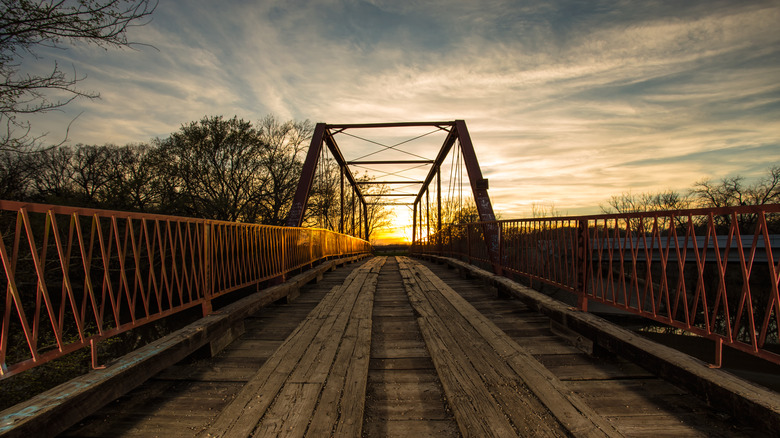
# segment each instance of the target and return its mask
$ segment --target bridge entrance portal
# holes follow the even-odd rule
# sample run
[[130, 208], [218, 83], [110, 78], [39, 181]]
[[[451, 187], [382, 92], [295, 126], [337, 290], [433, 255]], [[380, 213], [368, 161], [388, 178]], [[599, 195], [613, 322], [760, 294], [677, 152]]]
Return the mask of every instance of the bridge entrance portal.
[[[294, 199], [286, 221], [286, 226], [301, 227], [304, 221], [317, 176], [327, 165], [326, 160], [335, 162], [338, 177], [337, 190], [338, 201], [330, 211], [336, 211], [338, 225], [332, 223], [334, 230], [366, 239], [370, 237], [370, 206], [408, 206], [412, 211], [412, 244], [427, 243], [442, 239], [442, 232], [449, 224], [479, 220], [483, 224], [483, 234], [492, 263], [497, 264], [499, 237], [494, 214], [488, 192], [488, 180], [483, 177], [465, 121], [456, 120], [444, 122], [420, 122], [353, 124], [334, 124], [318, 123], [315, 128]], [[408, 128], [432, 128], [429, 132], [392, 144], [367, 139], [355, 133], [367, 130], [400, 131]], [[435, 156], [427, 156], [407, 150], [419, 139], [437, 133], [446, 133], [444, 140]], [[345, 158], [337, 139], [346, 138], [363, 140], [376, 150], [368, 152], [364, 149], [357, 151], [356, 158]], [[463, 166], [466, 171], [467, 189], [463, 189]], [[373, 159], [387, 153], [394, 154], [385, 159]], [[448, 187], [442, 188], [442, 178], [448, 179]], [[416, 178], [411, 175], [410, 170], [425, 176]], [[463, 204], [464, 190], [468, 195], [467, 205]], [[409, 202], [395, 201], [402, 198], [414, 198]], [[368, 176], [367, 170], [374, 171], [375, 176]], [[361, 170], [366, 172], [365, 176], [357, 176]], [[328, 151], [331, 157], [323, 159]], [[448, 175], [441, 175], [444, 168]]]

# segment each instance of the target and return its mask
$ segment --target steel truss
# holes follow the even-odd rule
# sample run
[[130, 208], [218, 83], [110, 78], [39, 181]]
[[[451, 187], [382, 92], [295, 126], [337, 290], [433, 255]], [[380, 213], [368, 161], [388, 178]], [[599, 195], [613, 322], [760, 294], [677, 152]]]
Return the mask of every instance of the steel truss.
[[[483, 177], [466, 124], [464, 120], [455, 121], [354, 124], [332, 124], [320, 123], [316, 125], [293, 202], [286, 222], [286, 226], [301, 227], [304, 217], [319, 158], [325, 143], [339, 167], [341, 175], [341, 214], [339, 231], [344, 233], [344, 208], [345, 178], [359, 200], [363, 218], [359, 237], [368, 238], [369, 228], [367, 205], [377, 204], [376, 198], [395, 196], [401, 196], [397, 194], [369, 194], [362, 191], [360, 187], [373, 184], [419, 184], [421, 189], [416, 193], [404, 194], [404, 196], [414, 196], [413, 209], [413, 228], [412, 245], [416, 244], [419, 237], [416, 231], [418, 219], [422, 221], [424, 208], [430, 212], [430, 202], [423, 203], [424, 198], [428, 199], [430, 186], [435, 180], [439, 187], [436, 191], [437, 197], [438, 219], [441, 217], [441, 167], [456, 141], [459, 143], [479, 217], [483, 225], [483, 231], [491, 260], [496, 268], [500, 266], [498, 258], [499, 250], [499, 229], [494, 223], [495, 217], [488, 193], [488, 181]], [[351, 129], [424, 127], [435, 127], [448, 133], [435, 159], [393, 160], [364, 160], [346, 161], [334, 137], [335, 135]], [[417, 164], [430, 165], [430, 169], [424, 181], [395, 181], [357, 182], [349, 166], [364, 164], [380, 165]], [[433, 225], [437, 231], [441, 231], [441, 218], [435, 224], [427, 223], [428, 229]], [[425, 218], [430, 222], [430, 214], [426, 214]], [[372, 197], [372, 202], [367, 202], [366, 197]]]

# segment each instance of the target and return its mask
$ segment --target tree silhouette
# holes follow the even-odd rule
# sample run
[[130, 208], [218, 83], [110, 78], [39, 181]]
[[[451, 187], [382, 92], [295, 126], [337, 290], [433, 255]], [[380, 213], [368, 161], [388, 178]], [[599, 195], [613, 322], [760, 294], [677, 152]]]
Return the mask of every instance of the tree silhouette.
[[78, 97], [97, 98], [98, 94], [78, 89], [76, 85], [85, 78], [74, 72], [67, 75], [55, 61], [49, 73], [43, 75], [27, 73], [21, 70], [22, 60], [26, 57], [38, 58], [37, 49], [42, 47], [65, 48], [66, 43], [83, 42], [96, 45], [103, 48], [124, 47], [132, 45], [125, 34], [130, 26], [145, 24], [140, 20], [151, 15], [158, 4], [151, 0], [1, 0], [0, 5], [0, 123], [3, 127], [0, 131], [0, 149], [16, 150], [36, 144], [41, 138], [30, 135], [30, 123], [21, 116], [29, 114], [45, 112], [61, 108]]

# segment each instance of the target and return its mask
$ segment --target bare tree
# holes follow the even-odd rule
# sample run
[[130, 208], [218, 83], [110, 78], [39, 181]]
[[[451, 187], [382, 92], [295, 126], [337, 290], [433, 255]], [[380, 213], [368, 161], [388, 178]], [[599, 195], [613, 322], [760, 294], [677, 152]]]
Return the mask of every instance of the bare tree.
[[33, 178], [35, 174], [37, 162], [33, 159], [34, 157], [28, 154], [20, 154], [13, 151], [0, 150], [0, 199], [21, 201], [29, 198], [32, 192]]
[[260, 213], [263, 223], [274, 225], [283, 225], [293, 200], [302, 168], [302, 161], [300, 155], [313, 132], [312, 124], [308, 120], [301, 122], [292, 121], [280, 122], [272, 115], [268, 115], [256, 125], [265, 147], [261, 160], [263, 171], [262, 195], [260, 201]]
[[250, 123], [235, 117], [226, 121], [221, 115], [189, 123], [160, 144], [168, 160], [172, 163], [170, 170], [181, 183], [179, 190], [190, 210], [187, 214], [220, 220], [254, 222], [258, 220], [260, 212], [258, 207], [263, 185], [263, 165], [262, 160], [265, 146], [258, 131]]
[[166, 212], [173, 215], [177, 212], [161, 210], [163, 198], [160, 188], [165, 186], [165, 181], [169, 181], [175, 177], [164, 171], [165, 167], [159, 167], [160, 161], [155, 159], [154, 149], [149, 144], [130, 144], [120, 147], [114, 147], [111, 160], [115, 169], [115, 177], [108, 182], [105, 191], [104, 208], [129, 211], [154, 212]]
[[707, 179], [695, 183], [692, 192], [699, 205], [703, 207], [721, 207], [747, 205], [759, 205], [775, 203], [780, 203], [780, 166], [773, 166], [768, 169], [768, 174], [753, 184], [746, 184], [744, 177], [738, 176], [724, 178], [717, 182]]
[[41, 202], [56, 204], [71, 205], [76, 191], [73, 182], [72, 158], [74, 154], [73, 148], [65, 146], [40, 151], [34, 155], [36, 162], [36, 171], [33, 177], [34, 194], [31, 199]]
[[[38, 58], [37, 49], [41, 47], [65, 48], [65, 43], [84, 42], [104, 48], [132, 46], [126, 37], [129, 26], [145, 24], [142, 20], [152, 14], [158, 4], [154, 0], [0, 0], [0, 127], [0, 149], [14, 150], [35, 144], [41, 137], [30, 136], [30, 123], [22, 117], [28, 114], [45, 112], [60, 108], [79, 97], [96, 98], [98, 94], [78, 89], [76, 85], [85, 78], [74, 71], [67, 75], [55, 60], [48, 74], [39, 75], [21, 72], [21, 60], [27, 57]], [[51, 98], [51, 95], [64, 96]]]
[[[311, 188], [304, 220], [304, 226], [324, 228], [339, 232], [339, 223], [342, 217], [341, 207], [340, 178], [340, 172], [339, 167], [333, 159], [327, 159], [318, 163], [319, 167]], [[374, 232], [382, 228], [390, 226], [394, 217], [394, 212], [386, 206], [376, 202], [381, 199], [381, 196], [370, 196], [389, 193], [389, 186], [381, 184], [362, 185], [361, 191], [368, 203], [366, 207], [367, 217], [363, 217], [363, 208], [358, 198], [348, 186], [344, 190], [344, 232], [348, 234], [363, 236], [366, 223], [368, 227], [368, 241]], [[356, 181], [362, 182], [372, 181], [368, 175], [355, 175]], [[354, 222], [355, 228], [351, 228]]]
[[318, 168], [310, 192], [304, 219], [305, 226], [323, 228], [337, 231], [340, 218], [340, 173], [338, 165], [333, 159], [327, 158], [318, 162]]
[[565, 213], [558, 210], [554, 202], [550, 202], [549, 204], [546, 204], [534, 202], [531, 206], [531, 214], [533, 218], [559, 217], [565, 215]]
[[[366, 208], [367, 212], [368, 240], [370, 240], [375, 231], [392, 226], [395, 216], [394, 211], [388, 208], [380, 202], [377, 202], [382, 196], [370, 196], [368, 201], [373, 201], [368, 204]], [[366, 194], [375, 195], [389, 194], [390, 190], [389, 186], [385, 184], [373, 184], [366, 190]]]
[[77, 196], [82, 198], [80, 204], [97, 208], [106, 202], [108, 195], [108, 190], [111, 184], [117, 182], [121, 176], [117, 148], [113, 145], [105, 145], [101, 146], [80, 144], [75, 147], [71, 160], [72, 177]]
[[[724, 178], [717, 182], [708, 179], [697, 182], [692, 190], [692, 194], [700, 207], [723, 207], [747, 205], [759, 205], [780, 203], [780, 166], [773, 166], [768, 169], [768, 174], [752, 184], [746, 184], [744, 177], [738, 176]], [[751, 232], [757, 219], [755, 214], [743, 214], [738, 217], [739, 227], [742, 232]], [[714, 217], [716, 225], [726, 227], [730, 226], [732, 219], [728, 214]], [[777, 226], [777, 218], [775, 214], [767, 218]]]
[[691, 201], [689, 196], [674, 190], [668, 190], [654, 193], [650, 192], [638, 194], [634, 194], [630, 192], [626, 192], [620, 195], [614, 195], [608, 200], [606, 205], [600, 205], [601, 211], [607, 214], [618, 213], [633, 213], [655, 211], [664, 211], [685, 209], [691, 207]]

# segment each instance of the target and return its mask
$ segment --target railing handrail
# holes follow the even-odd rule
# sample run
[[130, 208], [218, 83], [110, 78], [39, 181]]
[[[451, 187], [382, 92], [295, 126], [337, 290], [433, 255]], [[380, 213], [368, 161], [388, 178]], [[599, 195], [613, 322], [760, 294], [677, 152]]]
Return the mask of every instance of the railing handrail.
[[762, 205], [753, 205], [718, 207], [705, 207], [685, 209], [658, 210], [617, 213], [610, 213], [583, 215], [572, 215], [528, 218], [518, 218], [498, 219], [494, 221], [489, 221], [469, 222], [469, 224], [480, 224], [515, 222], [519, 221], [528, 222], [534, 222], [556, 220], [562, 221], [567, 220], [575, 221], [582, 220], [613, 219], [659, 217], [697, 215], [712, 214], [716, 216], [728, 215], [734, 212], [741, 214], [756, 214], [764, 212], [780, 212], [780, 204], [764, 204]]
[[[52, 211], [58, 214], [78, 214], [84, 216], [90, 216], [95, 215], [107, 218], [113, 217], [124, 218], [154, 220], [164, 220], [185, 221], [195, 223], [205, 223], [229, 225], [254, 226], [283, 229], [296, 228], [281, 225], [261, 224], [254, 223], [236, 222], [213, 219], [198, 218], [185, 216], [167, 215], [156, 213], [149, 213], [81, 207], [25, 202], [4, 200], [0, 199], [0, 211], [11, 211], [23, 208], [32, 213], [45, 213]], [[337, 233], [324, 228], [314, 227], [304, 227], [308, 230], [319, 230]]]

